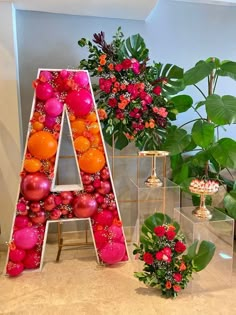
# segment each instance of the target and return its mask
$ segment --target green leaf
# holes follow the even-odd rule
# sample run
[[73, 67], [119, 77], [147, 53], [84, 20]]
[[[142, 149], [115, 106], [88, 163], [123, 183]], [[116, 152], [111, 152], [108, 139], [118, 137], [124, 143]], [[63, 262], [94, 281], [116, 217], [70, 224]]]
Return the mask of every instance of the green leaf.
[[215, 246], [212, 242], [206, 241], [205, 240], [201, 242], [197, 253], [196, 254], [193, 259], [193, 263], [196, 271], [198, 272], [202, 270], [209, 264], [213, 257], [215, 252], [216, 247]]
[[189, 177], [189, 165], [187, 164], [182, 164], [180, 168], [174, 172], [173, 173], [173, 180], [176, 184], [180, 184]]
[[117, 132], [115, 135], [116, 140], [115, 141], [115, 148], [119, 149], [120, 150], [121, 150], [126, 147], [129, 143], [129, 142], [127, 138], [124, 134], [124, 133]]
[[219, 70], [217, 70], [217, 74], [220, 76], [227, 76], [235, 80], [236, 80], [236, 62], [225, 60], [227, 61], [222, 61], [222, 63]]
[[196, 254], [197, 246], [198, 244], [198, 240], [195, 240], [188, 248], [187, 255], [186, 255], [189, 259], [193, 259]]
[[181, 154], [180, 153], [176, 155], [173, 155], [170, 157], [171, 167], [172, 170], [178, 169], [183, 162], [183, 159]]
[[191, 109], [192, 103], [193, 105], [193, 100], [190, 96], [186, 95], [178, 95], [172, 98], [171, 98], [170, 102], [174, 104], [175, 108], [179, 114], [180, 113], [187, 111], [190, 107]]
[[228, 214], [233, 218], [236, 219], [236, 191], [231, 191], [231, 192], [226, 194], [224, 198], [224, 205], [227, 210]]
[[214, 158], [222, 167], [223, 168], [231, 168], [236, 169], [236, 141], [233, 140], [229, 138], [223, 138], [218, 141], [218, 142], [214, 144], [210, 150], [210, 152]]
[[192, 128], [192, 137], [195, 143], [199, 146], [203, 148], [207, 148], [209, 145], [213, 143], [214, 139], [214, 126], [213, 124], [206, 121], [199, 120], [195, 122]]
[[120, 57], [121, 59], [130, 57], [135, 58], [140, 61], [143, 61], [147, 59], [148, 57], [149, 51], [146, 47], [144, 40], [140, 35], [141, 34], [137, 34], [129, 37], [121, 44], [120, 51], [119, 50]]
[[161, 225], [165, 222], [165, 215], [161, 213], [155, 213], [155, 214], [150, 216], [144, 221], [144, 225], [146, 225], [152, 232], [154, 228], [155, 227]]
[[210, 74], [214, 68], [214, 63], [212, 62], [199, 61], [195, 66], [184, 73], [184, 81], [185, 85], [191, 85], [195, 84], [199, 82], [210, 75]]
[[196, 110], [204, 105], [205, 105], [205, 101], [199, 101], [198, 103], [197, 101], [195, 108]]
[[226, 95], [221, 97], [218, 95], [214, 94], [209, 96], [208, 96], [206, 100], [206, 109], [208, 117], [210, 120], [219, 125], [223, 125], [227, 124], [236, 123], [236, 97], [230, 95]]
[[168, 132], [166, 140], [163, 146], [163, 149], [170, 152], [171, 155], [175, 155], [183, 152], [188, 145], [190, 144], [191, 140], [191, 136], [187, 134], [187, 131], [183, 129], [181, 129], [171, 128], [169, 134]]

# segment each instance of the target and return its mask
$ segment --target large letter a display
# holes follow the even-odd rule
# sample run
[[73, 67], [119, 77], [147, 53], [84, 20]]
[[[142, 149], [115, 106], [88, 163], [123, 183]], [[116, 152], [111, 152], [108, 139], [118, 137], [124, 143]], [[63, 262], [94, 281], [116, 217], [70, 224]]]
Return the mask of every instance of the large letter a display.
[[[6, 273], [10, 276], [17, 276], [25, 270], [37, 270], [41, 269], [46, 241], [48, 223], [52, 221], [86, 219], [90, 221], [91, 230], [99, 262], [106, 264], [112, 264], [128, 260], [128, 255], [125, 237], [109, 167], [107, 156], [92, 92], [88, 72], [80, 70], [56, 70], [40, 69], [34, 84], [35, 92], [22, 166], [21, 177], [9, 247], [6, 268]], [[63, 125], [66, 120], [68, 124], [76, 163], [81, 183], [70, 185], [56, 185], [56, 176], [63, 129]]]

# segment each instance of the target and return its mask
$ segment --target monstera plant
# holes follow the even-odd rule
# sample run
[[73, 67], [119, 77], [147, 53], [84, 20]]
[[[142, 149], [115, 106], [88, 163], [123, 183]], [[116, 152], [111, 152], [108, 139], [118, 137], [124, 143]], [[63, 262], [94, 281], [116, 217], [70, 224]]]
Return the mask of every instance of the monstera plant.
[[[223, 212], [224, 211], [232, 217], [236, 219], [236, 182], [232, 173], [236, 168], [236, 140], [229, 137], [220, 138], [220, 130], [225, 129], [230, 125], [236, 123], [236, 97], [232, 95], [218, 95], [216, 88], [218, 82], [226, 77], [236, 80], [236, 62], [230, 61], [221, 61], [216, 58], [210, 58], [197, 62], [196, 65], [184, 73], [183, 78], [185, 87], [195, 87], [199, 92], [201, 99], [194, 103], [193, 98], [188, 95], [178, 95], [173, 97], [170, 101], [178, 114], [191, 110], [195, 111], [195, 118], [188, 121], [181, 126], [171, 126], [168, 130], [168, 135], [163, 148], [171, 152], [171, 164], [173, 181], [179, 184], [183, 190], [188, 191], [190, 181], [194, 178], [216, 178], [225, 188]], [[205, 82], [207, 87], [206, 92], [201, 88]], [[210, 197], [207, 203], [211, 203]], [[235, 126], [235, 136], [236, 134], [236, 124]]]

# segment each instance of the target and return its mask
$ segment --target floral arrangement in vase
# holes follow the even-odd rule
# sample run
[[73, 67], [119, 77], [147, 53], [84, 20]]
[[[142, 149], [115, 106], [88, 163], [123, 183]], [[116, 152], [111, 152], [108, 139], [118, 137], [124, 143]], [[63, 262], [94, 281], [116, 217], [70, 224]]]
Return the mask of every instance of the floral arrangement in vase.
[[205, 240], [200, 243], [196, 240], [187, 248], [184, 235], [181, 231], [178, 222], [172, 221], [170, 217], [161, 213], [155, 213], [146, 219], [141, 229], [140, 244], [134, 244], [135, 248], [133, 252], [134, 255], [138, 255], [139, 259], [144, 262], [143, 272], [135, 272], [133, 275], [148, 286], [160, 289], [163, 296], [167, 298], [173, 298], [177, 296], [180, 291], [187, 287], [188, 283], [192, 278], [193, 273], [203, 270], [209, 263], [214, 255], [215, 249], [215, 244]]
[[164, 66], [160, 63], [154, 63], [148, 66], [149, 52], [142, 37], [138, 34], [125, 39], [120, 27], [118, 29], [112, 41], [109, 45], [105, 40], [105, 36], [104, 31], [94, 35], [92, 42], [84, 38], [80, 39], [77, 43], [82, 47], [87, 46], [89, 51], [88, 58], [81, 60], [79, 67], [88, 70], [91, 76], [98, 78], [98, 85], [93, 85], [96, 92], [96, 100], [105, 139], [111, 146], [113, 138], [116, 148], [121, 149], [128, 145], [130, 141], [135, 141], [136, 146], [140, 149], [152, 150], [159, 149], [165, 139], [167, 126], [170, 125], [170, 121], [175, 118], [175, 111], [172, 103], [168, 102], [168, 95], [177, 93], [175, 92], [180, 89], [182, 82], [178, 79], [182, 78], [183, 70], [179, 67], [168, 64]]

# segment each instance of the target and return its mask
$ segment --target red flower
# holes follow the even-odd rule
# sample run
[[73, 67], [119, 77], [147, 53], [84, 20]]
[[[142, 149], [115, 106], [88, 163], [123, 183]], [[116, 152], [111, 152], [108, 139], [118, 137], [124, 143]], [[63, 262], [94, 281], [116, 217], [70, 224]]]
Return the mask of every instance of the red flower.
[[124, 59], [122, 62], [123, 69], [127, 70], [128, 69], [131, 67], [131, 63], [132, 64], [130, 59]]
[[100, 78], [99, 81], [99, 85], [100, 89], [104, 91], [106, 93], [110, 93], [112, 84], [112, 81], [109, 79]]
[[163, 257], [163, 253], [164, 252], [160, 251], [156, 253], [156, 259], [160, 261], [161, 261]]
[[165, 247], [165, 249], [164, 247], [162, 251], [165, 255], [170, 256], [171, 256], [172, 253], [170, 248], [169, 247]]
[[173, 230], [170, 230], [166, 231], [165, 235], [168, 240], [173, 240], [175, 238], [176, 234]]
[[154, 259], [151, 253], [147, 252], [143, 255], [143, 259], [145, 263], [151, 265], [153, 263]]
[[183, 253], [185, 251], [186, 247], [186, 246], [183, 242], [179, 241], [177, 241], [174, 248], [177, 253]]
[[182, 275], [179, 273], [175, 273], [174, 272], [173, 277], [176, 282], [181, 282], [182, 278]]
[[175, 292], [180, 292], [181, 288], [179, 285], [173, 285], [173, 288]]
[[109, 106], [114, 108], [115, 106], [116, 108], [117, 103], [117, 99], [115, 98], [109, 98], [108, 102]]
[[163, 226], [158, 226], [154, 228], [154, 233], [159, 237], [160, 237], [164, 236], [166, 231], [165, 232], [165, 227]]
[[162, 90], [163, 89], [159, 86], [155, 86], [157, 87], [154, 87], [153, 92], [154, 94], [159, 95], [161, 94]]
[[170, 289], [172, 286], [171, 282], [169, 281], [167, 281], [165, 285], [166, 289]]
[[122, 64], [116, 64], [115, 66], [115, 70], [118, 72], [122, 71], [123, 69], [123, 68]]

